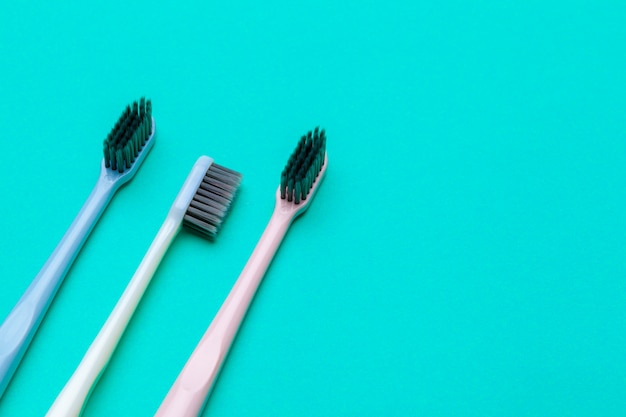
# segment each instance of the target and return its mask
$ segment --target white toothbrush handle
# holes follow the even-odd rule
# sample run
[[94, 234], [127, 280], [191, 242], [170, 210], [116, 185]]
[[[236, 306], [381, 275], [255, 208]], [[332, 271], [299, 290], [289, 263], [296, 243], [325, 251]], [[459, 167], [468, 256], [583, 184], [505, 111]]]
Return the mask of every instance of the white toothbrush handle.
[[112, 312], [89, 348], [78, 367], [45, 416], [51, 417], [60, 417], [79, 416], [93, 387], [107, 364], [144, 292], [169, 245], [180, 228], [180, 222], [168, 218], [162, 226], [143, 259], [141, 263]]
[[181, 227], [183, 217], [187, 208], [207, 170], [213, 162], [211, 158], [203, 156], [195, 164], [178, 194], [164, 222], [139, 266], [111, 314], [98, 334], [72, 376], [45, 416], [52, 417], [62, 417], [79, 416], [89, 396], [99, 377], [105, 368], [155, 271], [169, 246]]
[[293, 213], [280, 211], [276, 209], [270, 221], [247, 263], [219, 311], [176, 380], [154, 417], [196, 417], [201, 413], [211, 389], [216, 379], [238, 329], [258, 287], [293, 218]]

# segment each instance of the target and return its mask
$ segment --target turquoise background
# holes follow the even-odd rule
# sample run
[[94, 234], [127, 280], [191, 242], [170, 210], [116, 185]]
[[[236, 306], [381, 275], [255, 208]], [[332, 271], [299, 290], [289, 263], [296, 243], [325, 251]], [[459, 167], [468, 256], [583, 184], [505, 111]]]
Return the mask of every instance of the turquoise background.
[[144, 95], [153, 99], [158, 141], [136, 178], [116, 195], [76, 261], [0, 405], [0, 416], [42, 416], [65, 384], [139, 264], [193, 163], [202, 153], [244, 174], [243, 188], [215, 244], [182, 232], [169, 250], [86, 409], [84, 416], [152, 416], [234, 282], [271, 215], [280, 173], [300, 134], [321, 123], [328, 130], [328, 174], [310, 210], [292, 226], [259, 290], [206, 409], [205, 416], [409, 416], [620, 416], [626, 414], [626, 85], [626, 7], [619, 1], [410, 1], [282, 2], [260, 2], [52, 2], [4, 1], [0, 7], [0, 133], [4, 174], [0, 178], [0, 317], [7, 314], [53, 250], [97, 181], [102, 141], [126, 104]]

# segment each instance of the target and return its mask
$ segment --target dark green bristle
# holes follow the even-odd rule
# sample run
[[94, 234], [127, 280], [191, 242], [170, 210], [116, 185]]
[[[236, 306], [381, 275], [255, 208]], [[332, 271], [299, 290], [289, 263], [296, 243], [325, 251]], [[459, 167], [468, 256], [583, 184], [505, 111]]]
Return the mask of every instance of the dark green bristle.
[[326, 137], [325, 130], [320, 130], [319, 127], [301, 137], [294, 151], [290, 157], [281, 175], [280, 188], [281, 199], [286, 199], [297, 204], [306, 199], [317, 177], [323, 166], [324, 162], [326, 146]]
[[104, 159], [106, 167], [121, 173], [130, 168], [135, 161], [148, 139], [152, 133], [152, 110], [151, 101], [142, 97], [139, 102], [136, 101], [127, 106], [107, 137], [104, 141], [103, 148]]

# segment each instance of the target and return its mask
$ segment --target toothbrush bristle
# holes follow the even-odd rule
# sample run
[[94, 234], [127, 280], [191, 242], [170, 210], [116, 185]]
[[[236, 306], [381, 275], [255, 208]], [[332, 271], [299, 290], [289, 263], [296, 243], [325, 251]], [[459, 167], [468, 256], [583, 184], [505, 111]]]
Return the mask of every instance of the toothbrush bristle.
[[313, 186], [324, 164], [326, 148], [326, 134], [324, 129], [320, 130], [318, 127], [302, 136], [296, 148], [290, 157], [281, 175], [280, 192], [281, 198], [299, 204], [301, 200], [305, 200]]
[[152, 110], [151, 101], [141, 97], [140, 102], [134, 101], [132, 105], [128, 105], [107, 137], [104, 141], [103, 147], [104, 159], [106, 167], [121, 173], [130, 168], [141, 151], [152, 133]]
[[229, 211], [231, 205], [241, 181], [242, 175], [237, 172], [213, 163], [207, 171], [190, 204], [187, 209], [182, 224], [212, 240], [218, 233], [225, 218]]

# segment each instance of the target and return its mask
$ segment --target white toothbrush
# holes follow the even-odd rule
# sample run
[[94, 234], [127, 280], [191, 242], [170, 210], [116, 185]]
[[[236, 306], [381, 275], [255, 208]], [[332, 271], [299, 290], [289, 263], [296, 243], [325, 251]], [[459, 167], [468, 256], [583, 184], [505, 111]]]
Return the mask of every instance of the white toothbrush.
[[216, 235], [229, 209], [241, 179], [241, 174], [215, 164], [211, 158], [204, 156], [197, 161], [174, 202], [164, 222], [124, 292], [72, 376], [47, 413], [47, 417], [62, 417], [79, 416], [88, 399], [90, 393], [105, 368], [153, 275], [170, 244], [183, 224], [211, 239]]

